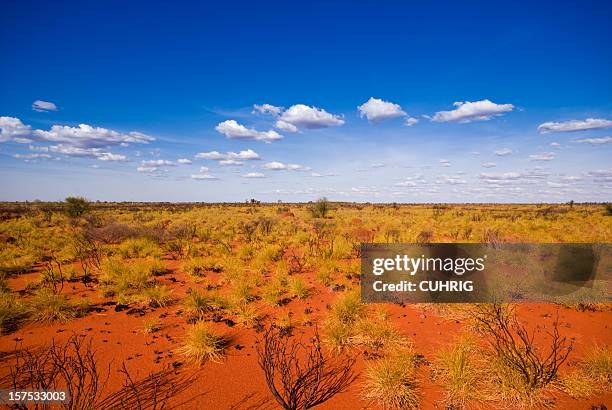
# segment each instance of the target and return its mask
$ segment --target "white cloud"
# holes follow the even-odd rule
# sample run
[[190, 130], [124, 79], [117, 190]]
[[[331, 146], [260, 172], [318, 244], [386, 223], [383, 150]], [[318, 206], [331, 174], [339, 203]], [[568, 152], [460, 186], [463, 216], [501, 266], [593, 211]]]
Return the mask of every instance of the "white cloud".
[[273, 161], [275, 162], [270, 162], [263, 165], [264, 170], [265, 169], [272, 170], [284, 170], [286, 169], [286, 165], [280, 162]]
[[219, 161], [219, 165], [224, 166], [241, 166], [245, 163], [244, 162], [233, 159], [224, 159]]
[[371, 168], [382, 168], [386, 167], [386, 164], [381, 162], [376, 162], [371, 164]]
[[447, 184], [454, 185], [465, 184], [468, 182], [459, 175], [442, 175], [437, 179], [436, 183], [439, 184]]
[[259, 105], [254, 103], [253, 108], [254, 108], [253, 113], [257, 113], [258, 112], [262, 114], [268, 114], [276, 116], [280, 114], [282, 112], [283, 108], [283, 107], [276, 106], [269, 104], [265, 104]]
[[554, 152], [547, 152], [545, 153], [529, 155], [529, 159], [535, 161], [550, 161], [554, 159], [555, 159], [556, 155]]
[[179, 164], [184, 165], [192, 164], [192, 161], [188, 159], [184, 158], [181, 158], [177, 160], [178, 165]]
[[413, 117], [409, 117], [405, 120], [404, 125], [410, 127], [418, 123], [418, 119], [417, 119]]
[[504, 148], [500, 149], [493, 152], [498, 156], [507, 156], [513, 154], [513, 150], [512, 150], [508, 148]]
[[195, 158], [201, 159], [212, 160], [220, 160], [225, 159], [227, 158], [227, 154], [221, 154], [220, 152], [216, 151], [212, 151], [208, 152], [205, 152], [199, 153], [195, 155]]
[[201, 173], [206, 173], [210, 171], [210, 169], [208, 167], [202, 166], [199, 171]]
[[403, 111], [400, 105], [380, 99], [371, 97], [368, 101], [357, 107], [362, 118], [366, 117], [368, 121], [376, 123], [395, 118], [407, 116], [407, 113]]
[[13, 117], [4, 116], [0, 116], [0, 142], [4, 142], [16, 139], [17, 138], [25, 138], [31, 135], [31, 127], [22, 123], [20, 119]]
[[147, 172], [149, 173], [157, 171], [158, 169], [157, 167], [153, 167], [141, 166], [137, 168], [137, 172]]
[[97, 156], [98, 159], [104, 161], [126, 161], [127, 157], [124, 155], [119, 154], [115, 154], [108, 152], [104, 152]]
[[173, 166], [175, 165], [172, 161], [160, 159], [156, 159], [158, 160], [145, 160], [141, 161], [141, 166], [148, 167], [155, 166], [153, 167], [169, 166]]
[[208, 174], [192, 174], [191, 177], [191, 179], [198, 180], [217, 180], [218, 178], [212, 175]]
[[440, 159], [439, 162], [441, 166], [446, 167], [450, 167], [451, 165], [450, 161], [446, 159]]
[[124, 143], [138, 143], [145, 144], [155, 140], [154, 138], [142, 133], [138, 132], [121, 133], [113, 130], [99, 127], [95, 127], [85, 124], [81, 124], [77, 127], [53, 125], [49, 131], [35, 130], [34, 135], [42, 140], [67, 144], [78, 147], [90, 148], [117, 145]]
[[249, 173], [242, 175], [242, 177], [247, 178], [265, 178], [265, 176], [263, 173], [253, 172], [251, 173]]
[[270, 162], [263, 165], [262, 168], [269, 170], [277, 171], [281, 170], [302, 171], [306, 171], [310, 170], [310, 167], [306, 167], [302, 165], [296, 164], [285, 164], [280, 162], [274, 161]]
[[474, 102], [455, 102], [453, 105], [458, 108], [450, 111], [439, 111], [433, 116], [432, 121], [440, 122], [455, 121], [462, 123], [467, 123], [473, 121], [480, 121], [489, 120], [494, 117], [501, 115], [506, 112], [510, 112], [514, 109], [514, 105], [510, 104], [497, 104], [487, 99]]
[[240, 124], [234, 120], [226, 120], [226, 121], [219, 123], [215, 128], [218, 132], [224, 135], [229, 139], [251, 139], [263, 141], [268, 143], [277, 140], [284, 138], [274, 130], [264, 131], [258, 131], [254, 129], [250, 129]]
[[221, 153], [217, 151], [204, 152], [196, 154], [196, 158], [200, 159], [213, 160], [218, 161], [222, 165], [242, 165], [244, 160], [260, 160], [260, 155], [251, 149], [247, 149], [239, 152], [231, 152]]
[[580, 143], [587, 143], [593, 145], [599, 145], [608, 144], [612, 143], [612, 136], [604, 136], [606, 137], [588, 138], [576, 140], [573, 142]]
[[128, 160], [126, 156], [105, 151], [101, 148], [86, 148], [62, 144], [49, 146], [48, 151], [66, 156], [77, 157], [83, 157], [96, 158], [103, 161], [123, 161]]
[[278, 120], [275, 125], [275, 127], [283, 131], [292, 133], [296, 133], [300, 130], [294, 125], [284, 121], [280, 120]]
[[51, 155], [43, 153], [25, 154], [18, 154], [18, 153], [13, 155], [14, 158], [19, 159], [47, 159], [51, 158]]
[[571, 132], [587, 130], [608, 128], [612, 127], [612, 120], [588, 118], [584, 120], [571, 120], [563, 122], [546, 122], [539, 125], [537, 130], [541, 133], [566, 132]]
[[491, 168], [496, 167], [496, 163], [490, 162], [485, 163], [481, 164], [482, 167], [487, 168]]
[[54, 103], [40, 100], [37, 100], [32, 103], [32, 108], [34, 111], [43, 112], [54, 111], [58, 111], [57, 107]]
[[288, 125], [293, 125], [296, 130], [302, 127], [309, 129], [323, 128], [333, 126], [340, 126], [344, 124], [344, 120], [340, 116], [331, 114], [322, 109], [301, 104], [297, 104], [290, 107], [285, 111], [282, 114], [276, 124], [277, 128], [286, 130], [293, 129]]
[[561, 144], [557, 142], [554, 142], [550, 143], [550, 146], [554, 148], [560, 148], [561, 146]]

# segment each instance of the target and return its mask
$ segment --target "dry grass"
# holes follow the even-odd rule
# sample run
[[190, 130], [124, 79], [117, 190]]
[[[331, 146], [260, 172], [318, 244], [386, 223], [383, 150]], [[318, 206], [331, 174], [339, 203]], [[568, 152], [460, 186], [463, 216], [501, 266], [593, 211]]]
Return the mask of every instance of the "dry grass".
[[205, 322], [196, 322], [187, 332], [183, 345], [179, 350], [180, 354], [190, 361], [200, 365], [208, 361], [217, 362], [221, 362], [224, 356], [224, 352], [228, 344], [228, 341], [225, 336], [215, 332], [211, 325]]

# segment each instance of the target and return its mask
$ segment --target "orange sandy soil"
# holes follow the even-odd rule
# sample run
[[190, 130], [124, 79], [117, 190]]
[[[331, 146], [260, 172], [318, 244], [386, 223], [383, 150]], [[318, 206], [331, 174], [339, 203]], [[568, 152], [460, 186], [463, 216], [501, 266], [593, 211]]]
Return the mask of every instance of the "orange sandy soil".
[[[85, 317], [68, 322], [49, 325], [28, 324], [11, 334], [0, 336], [0, 357], [20, 346], [27, 347], [49, 344], [52, 340], [65, 341], [73, 332], [92, 337], [101, 370], [111, 365], [110, 377], [105, 389], [109, 392], [120, 390], [123, 379], [118, 370], [124, 360], [133, 377], [138, 379], [178, 362], [182, 363], [175, 372], [193, 377], [193, 384], [174, 398], [170, 407], [185, 409], [272, 409], [279, 408], [267, 389], [263, 374], [257, 362], [256, 343], [258, 335], [255, 329], [228, 325], [222, 322], [214, 323], [215, 329], [230, 337], [231, 342], [221, 363], [208, 362], [199, 367], [188, 363], [176, 352], [188, 327], [187, 316], [182, 314], [180, 302], [165, 308], [145, 308], [144, 316], [127, 315], [125, 311], [115, 312], [113, 305], [103, 305], [113, 299], [101, 297], [99, 289], [85, 287], [80, 283], [67, 283], [63, 290], [73, 301], [85, 296], [105, 311], [91, 313]], [[542, 341], [546, 330], [550, 329], [558, 310], [562, 335], [575, 339], [574, 351], [561, 371], [566, 371], [595, 343], [612, 345], [612, 311], [583, 312], [547, 304], [521, 304], [518, 309], [518, 317], [532, 329], [537, 328], [536, 341]], [[461, 323], [447, 319], [416, 305], [401, 306], [388, 304], [388, 308], [394, 324], [412, 340], [417, 351], [430, 361], [440, 347], [450, 342], [464, 329]], [[271, 308], [260, 302], [269, 321], [284, 310], [293, 312], [296, 321], [303, 317], [305, 308], [310, 308], [313, 323], [321, 322], [337, 294], [316, 282], [313, 273], [302, 273], [303, 278], [315, 289], [315, 293], [304, 301], [294, 300], [282, 307]], [[349, 388], [318, 407], [324, 409], [379, 408], [376, 404], [360, 400], [360, 391], [364, 379], [360, 376]], [[420, 369], [421, 409], [444, 409], [443, 389], [432, 382], [429, 366], [425, 365]], [[172, 288], [174, 297], [179, 301], [185, 296], [188, 289], [200, 287], [189, 276], [179, 270], [177, 260], [165, 259], [170, 272], [158, 279]], [[576, 400], [558, 391], [554, 396], [554, 409], [591, 409], [591, 406], [604, 404], [612, 409], [612, 392], [605, 392], [589, 399]], [[38, 278], [37, 272], [10, 279], [11, 288], [18, 291]], [[152, 334], [143, 332], [143, 321], [157, 318], [162, 324], [162, 330]], [[313, 334], [313, 326], [298, 326], [293, 332], [294, 337], [306, 338]], [[355, 365], [355, 371], [362, 375], [366, 360], [358, 351], [353, 353], [360, 356]], [[7, 369], [4, 365], [0, 368], [0, 377], [6, 375]]]

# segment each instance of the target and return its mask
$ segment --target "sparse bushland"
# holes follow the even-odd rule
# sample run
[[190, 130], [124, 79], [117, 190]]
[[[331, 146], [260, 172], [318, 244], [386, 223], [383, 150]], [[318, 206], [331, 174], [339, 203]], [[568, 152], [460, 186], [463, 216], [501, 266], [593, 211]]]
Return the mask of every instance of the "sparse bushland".
[[230, 341], [223, 335], [219, 334], [213, 330], [212, 326], [208, 323], [200, 321], [193, 325], [187, 332], [183, 345], [178, 352], [186, 358], [186, 359], [195, 363], [201, 365], [207, 361], [220, 362], [224, 356], [224, 352]]
[[420, 360], [420, 356], [410, 349], [405, 350], [398, 350], [392, 355], [375, 361], [366, 367], [365, 381], [362, 390], [362, 399], [373, 402], [385, 408], [392, 409], [415, 409], [419, 408], [420, 399], [421, 393], [418, 386], [417, 379], [417, 371]]
[[337, 394], [349, 387], [356, 377], [352, 370], [355, 359], [347, 357], [330, 357], [323, 354], [319, 337], [317, 332], [308, 342], [296, 341], [287, 336], [285, 332], [273, 326], [269, 326], [258, 342], [257, 349], [259, 364], [264, 373], [269, 390], [276, 401], [283, 409], [292, 410], [299, 410], [312, 408], [325, 402]]

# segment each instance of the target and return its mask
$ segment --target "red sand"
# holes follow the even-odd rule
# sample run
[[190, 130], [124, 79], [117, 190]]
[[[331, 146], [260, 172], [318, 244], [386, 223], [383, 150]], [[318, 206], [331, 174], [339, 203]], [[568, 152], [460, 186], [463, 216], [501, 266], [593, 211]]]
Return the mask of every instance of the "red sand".
[[[176, 352], [188, 326], [185, 315], [179, 315], [182, 306], [178, 303], [166, 308], [148, 309], [143, 317], [128, 316], [125, 311], [115, 312], [113, 306], [105, 306], [106, 311], [89, 315], [69, 322], [50, 325], [28, 324], [17, 331], [0, 337], [0, 352], [12, 351], [16, 346], [37, 346], [50, 343], [52, 339], [65, 340], [74, 332], [92, 337], [101, 369], [111, 362], [111, 375], [107, 387], [108, 392], [121, 388], [122, 378], [117, 370], [124, 360], [134, 377], [138, 379], [183, 359]], [[231, 408], [250, 409], [279, 408], [267, 389], [263, 374], [257, 363], [255, 344], [257, 335], [256, 330], [239, 326], [229, 327], [223, 323], [213, 323], [216, 329], [229, 335], [233, 340], [222, 363], [209, 362], [199, 367], [189, 364], [182, 365], [176, 372], [194, 377], [194, 381], [190, 388], [176, 396], [172, 404], [187, 409], [196, 408], [219, 409]], [[552, 305], [536, 304], [522, 304], [518, 310], [519, 318], [533, 328], [547, 329], [551, 326], [558, 310], [562, 334], [576, 340], [569, 366], [595, 343], [612, 345], [612, 311], [596, 312], [581, 312]], [[387, 305], [395, 325], [414, 342], [416, 350], [430, 360], [439, 347], [449, 343], [463, 328], [462, 324], [442, 317], [416, 306]], [[327, 307], [337, 295], [316, 282], [312, 273], [304, 273], [304, 277], [316, 290], [315, 294], [304, 301], [295, 300], [281, 308], [262, 307], [272, 318], [282, 310], [292, 311], [296, 319], [302, 318], [305, 307], [311, 308], [313, 322], [327, 315]], [[377, 408], [376, 404], [360, 400], [360, 392], [363, 380], [360, 376], [346, 392], [337, 395], [318, 408], [335, 409]], [[420, 369], [420, 387], [423, 393], [421, 404], [422, 409], [444, 409], [443, 390], [432, 382], [428, 365]], [[182, 298], [189, 287], [198, 287], [189, 276], [179, 271], [177, 261], [166, 260], [171, 272], [160, 279], [172, 288], [174, 297]], [[612, 404], [612, 392], [606, 392], [592, 399], [576, 400], [562, 393], [556, 394], [555, 409], [590, 409], [591, 405]], [[63, 290], [74, 300], [86, 296], [97, 303], [112, 300], [101, 298], [99, 290], [86, 289], [83, 285], [68, 283]], [[34, 281], [38, 274], [32, 273], [9, 280], [13, 290], [23, 289], [28, 281]], [[142, 329], [144, 320], [159, 318], [163, 329], [153, 334], [145, 334]], [[312, 327], [298, 327], [293, 334], [298, 337], [305, 332], [312, 333]], [[361, 356], [354, 367], [358, 373], [362, 373], [365, 361]], [[6, 366], [0, 369], [0, 377], [6, 374]], [[169, 281], [170, 276], [176, 278], [176, 283]], [[538, 332], [536, 340], [541, 339], [542, 332]]]

